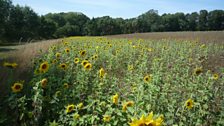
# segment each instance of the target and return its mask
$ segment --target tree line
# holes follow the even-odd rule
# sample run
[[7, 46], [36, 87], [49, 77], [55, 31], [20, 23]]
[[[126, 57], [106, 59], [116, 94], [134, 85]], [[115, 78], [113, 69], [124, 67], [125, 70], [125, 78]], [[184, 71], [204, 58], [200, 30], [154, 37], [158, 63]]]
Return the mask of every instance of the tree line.
[[25, 41], [45, 39], [59, 38], [63, 37], [72, 36], [81, 36], [86, 35], [93, 36], [134, 33], [151, 32], [180, 31], [197, 31], [220, 30], [224, 30], [224, 10], [212, 10], [214, 11], [201, 10], [198, 14], [198, 12], [187, 13], [187, 14], [179, 12], [174, 14], [167, 13], [159, 15], [157, 10], [150, 10], [147, 12], [142, 14], [135, 18], [126, 19], [120, 18], [112, 18], [108, 16], [99, 17], [91, 19], [85, 15], [81, 13], [73, 12], [63, 13], [49, 13], [45, 15], [39, 15], [27, 6], [13, 5], [11, 0], [0, 0], [0, 41]]

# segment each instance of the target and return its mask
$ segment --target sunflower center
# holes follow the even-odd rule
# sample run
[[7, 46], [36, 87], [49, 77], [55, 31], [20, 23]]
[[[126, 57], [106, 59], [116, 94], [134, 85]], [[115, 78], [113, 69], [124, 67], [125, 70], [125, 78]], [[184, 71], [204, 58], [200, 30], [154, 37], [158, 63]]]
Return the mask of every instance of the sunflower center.
[[90, 68], [90, 65], [87, 65], [86, 68]]
[[17, 90], [21, 88], [21, 86], [20, 85], [16, 85], [15, 88], [16, 90], [17, 88]]
[[46, 63], [45, 65], [44, 63], [42, 66], [42, 69], [46, 69], [47, 67]]
[[187, 106], [190, 106], [192, 104], [189, 102], [187, 102]]
[[71, 105], [69, 108], [69, 110], [70, 112], [73, 108]]
[[65, 65], [62, 65], [62, 68], [65, 68]]

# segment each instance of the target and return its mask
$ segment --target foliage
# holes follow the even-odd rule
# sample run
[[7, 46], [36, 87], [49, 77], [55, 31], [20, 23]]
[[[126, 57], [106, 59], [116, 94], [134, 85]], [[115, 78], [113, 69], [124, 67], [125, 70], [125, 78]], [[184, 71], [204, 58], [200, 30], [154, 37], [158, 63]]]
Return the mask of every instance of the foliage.
[[218, 30], [224, 30], [224, 10], [214, 10], [209, 12], [206, 10], [202, 10], [198, 13], [199, 12], [186, 13], [188, 14], [181, 13], [177, 13], [171, 14], [167, 13], [159, 15], [157, 10], [150, 10], [142, 14], [135, 18], [128, 19], [116, 18], [112, 18], [108, 16], [99, 17], [91, 19], [85, 15], [81, 13], [72, 12], [64, 13], [49, 13], [45, 15], [40, 16], [35, 13], [31, 8], [26, 6], [24, 7], [18, 5], [14, 6], [10, 0], [1, 0], [0, 3], [0, 40], [10, 41], [29, 41], [37, 39], [43, 39], [58, 38], [70, 36], [76, 36], [89, 35], [93, 36], [106, 35], [120, 34], [150, 32], [177, 31], [195, 31]]

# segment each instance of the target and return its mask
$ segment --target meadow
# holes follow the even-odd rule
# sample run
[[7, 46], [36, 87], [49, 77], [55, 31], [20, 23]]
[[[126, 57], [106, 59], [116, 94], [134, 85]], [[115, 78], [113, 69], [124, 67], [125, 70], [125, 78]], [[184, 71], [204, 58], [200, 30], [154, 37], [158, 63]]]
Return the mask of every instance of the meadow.
[[[40, 126], [65, 126], [70, 125], [74, 126], [79, 125], [110, 126], [114, 125], [123, 126], [160, 126], [164, 125], [171, 126], [203, 126], [224, 125], [224, 96], [223, 92], [224, 88], [224, 65], [222, 61], [224, 60], [224, 46], [222, 36], [224, 32], [217, 32], [213, 37], [204, 35], [200, 37], [191, 39], [172, 37], [170, 38], [150, 39], [142, 37], [129, 35], [124, 36], [94, 37], [70, 37], [59, 40], [56, 40], [47, 46], [44, 44], [38, 48], [37, 46], [31, 46], [21, 55], [16, 51], [20, 58], [16, 61], [14, 55], [2, 60], [2, 62], [1, 83], [5, 83], [2, 90], [5, 95], [1, 103], [0, 124], [5, 125]], [[7, 58], [8, 63], [4, 62]], [[28, 73], [23, 74], [24, 71]]]

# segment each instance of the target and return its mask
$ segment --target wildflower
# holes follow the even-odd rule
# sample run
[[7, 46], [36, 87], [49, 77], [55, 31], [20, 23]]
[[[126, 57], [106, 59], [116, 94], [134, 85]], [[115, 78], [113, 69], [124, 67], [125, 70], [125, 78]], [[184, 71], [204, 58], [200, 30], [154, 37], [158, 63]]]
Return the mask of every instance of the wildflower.
[[75, 113], [73, 116], [74, 119], [77, 120], [81, 117], [80, 116], [78, 113]]
[[125, 112], [127, 109], [127, 107], [131, 107], [135, 104], [134, 103], [133, 101], [129, 101], [125, 103], [124, 103], [122, 107], [122, 111]]
[[132, 71], [134, 68], [134, 66], [132, 65], [128, 65], [128, 71]]
[[46, 88], [47, 83], [47, 79], [45, 77], [42, 81], [41, 79], [41, 86], [42, 88]]
[[53, 64], [57, 62], [57, 59], [53, 59], [52, 62]]
[[94, 55], [93, 58], [95, 61], [98, 57], [98, 55]]
[[80, 55], [83, 56], [87, 55], [86, 54], [86, 52], [87, 51], [84, 50], [80, 51]]
[[75, 58], [74, 60], [75, 64], [78, 64], [79, 62], [79, 58]]
[[102, 67], [99, 72], [100, 79], [101, 78], [103, 78], [105, 74], [105, 71]]
[[67, 106], [66, 109], [66, 113], [70, 113], [74, 110], [75, 106], [74, 104], [71, 104]]
[[68, 49], [67, 47], [65, 50], [66, 53], [69, 53], [70, 51], [69, 47]]
[[64, 85], [64, 88], [69, 88], [69, 87], [68, 83], [64, 83], [63, 87]]
[[114, 94], [116, 95], [113, 95], [112, 100], [113, 103], [117, 105], [118, 103], [118, 96], [119, 98], [118, 94]]
[[152, 80], [152, 76], [150, 75], [146, 75], [144, 78], [144, 82], [147, 83], [151, 81]]
[[84, 105], [83, 104], [82, 102], [77, 105], [78, 109], [82, 109]]
[[202, 68], [195, 68], [194, 70], [194, 74], [197, 75], [201, 74], [202, 72]]
[[163, 121], [163, 115], [159, 116], [157, 119], [153, 119], [153, 112], [151, 112], [146, 118], [143, 114], [142, 116], [139, 120], [137, 119], [132, 120], [132, 122], [128, 124], [131, 126], [161, 126]]
[[68, 67], [67, 66], [65, 63], [63, 63], [59, 65], [60, 68], [64, 70]]
[[104, 115], [103, 118], [104, 123], [105, 122], [109, 122], [111, 120], [111, 116], [109, 115]]
[[19, 83], [14, 83], [14, 84], [11, 88], [14, 93], [16, 93], [21, 92], [21, 91], [23, 88], [23, 84]]
[[81, 64], [84, 66], [88, 63], [88, 60], [83, 60]]
[[89, 63], [88, 63], [83, 67], [87, 70], [90, 70], [92, 67], [93, 66]]
[[219, 76], [218, 74], [213, 74], [213, 77], [211, 77], [215, 80], [216, 80], [220, 77]]
[[61, 54], [59, 53], [57, 53], [55, 54], [56, 58], [60, 58]]
[[185, 106], [189, 109], [191, 109], [193, 107], [194, 103], [195, 102], [191, 99], [189, 99], [185, 102]]
[[41, 73], [44, 73], [48, 71], [49, 67], [49, 65], [47, 61], [44, 62], [40, 65], [39, 70]]

